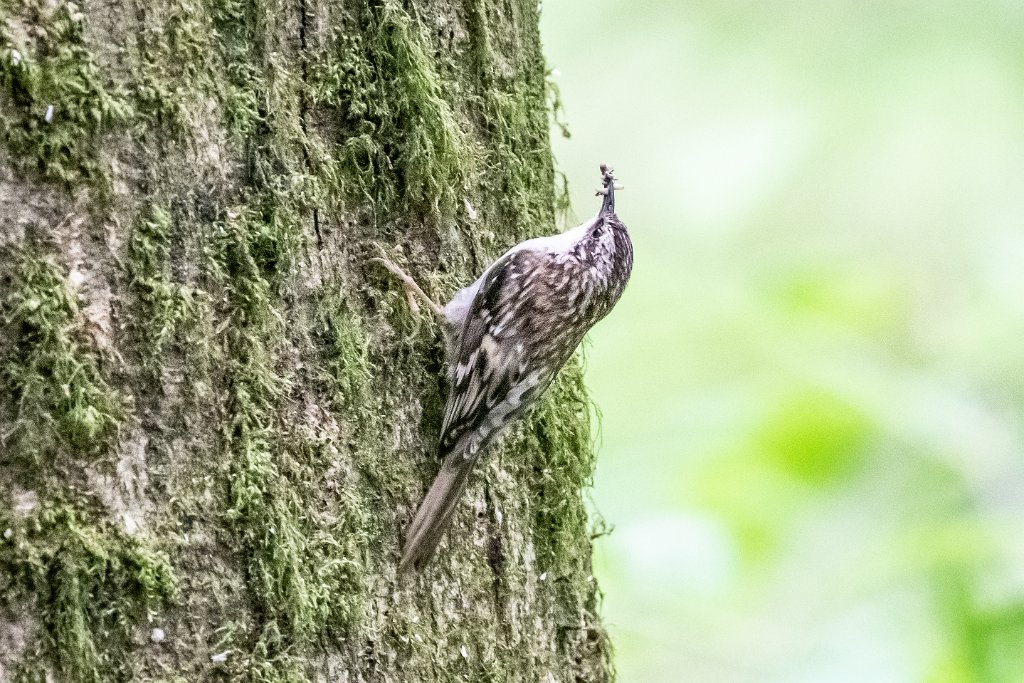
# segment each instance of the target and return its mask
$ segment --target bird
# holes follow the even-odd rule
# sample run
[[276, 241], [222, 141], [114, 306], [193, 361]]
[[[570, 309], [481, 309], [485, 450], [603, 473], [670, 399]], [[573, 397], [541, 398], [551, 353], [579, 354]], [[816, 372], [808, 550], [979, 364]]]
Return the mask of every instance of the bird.
[[525, 415], [571, 356], [591, 327], [609, 313], [624, 291], [633, 267], [633, 247], [626, 227], [615, 212], [616, 180], [610, 167], [600, 165], [602, 206], [593, 218], [563, 233], [526, 240], [512, 247], [491, 264], [471, 285], [459, 290], [445, 306], [437, 305], [408, 274], [387, 258], [369, 259], [385, 267], [404, 286], [412, 313], [419, 313], [418, 297], [440, 321], [446, 342], [449, 389], [438, 446], [442, 466], [406, 531], [398, 572], [420, 571], [429, 563], [451, 520], [474, 465], [503, 430]]

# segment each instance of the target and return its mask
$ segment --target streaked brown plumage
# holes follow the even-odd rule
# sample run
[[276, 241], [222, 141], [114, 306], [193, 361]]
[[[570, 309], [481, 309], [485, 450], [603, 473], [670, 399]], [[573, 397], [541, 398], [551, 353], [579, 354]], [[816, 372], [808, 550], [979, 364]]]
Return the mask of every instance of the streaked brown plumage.
[[439, 449], [444, 460], [441, 469], [407, 530], [400, 569], [421, 569], [431, 558], [451, 518], [475, 462], [495, 437], [533, 404], [574, 351], [588, 330], [609, 312], [623, 292], [632, 268], [632, 246], [626, 229], [615, 213], [614, 180], [611, 170], [602, 165], [604, 201], [597, 217], [559, 235], [528, 240], [515, 246], [491, 265], [472, 285], [459, 291], [443, 309], [430, 301], [412, 279], [391, 262], [375, 258], [401, 279], [408, 291], [422, 297], [445, 324], [449, 346], [449, 377], [451, 385], [442, 427]]

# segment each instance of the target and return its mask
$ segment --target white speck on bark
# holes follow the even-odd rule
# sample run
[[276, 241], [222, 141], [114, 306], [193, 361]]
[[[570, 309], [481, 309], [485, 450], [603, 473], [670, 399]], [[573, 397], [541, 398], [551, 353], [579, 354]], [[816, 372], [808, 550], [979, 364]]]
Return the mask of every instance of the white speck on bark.
[[29, 490], [16, 492], [13, 497], [13, 510], [15, 514], [22, 518], [28, 517], [38, 506], [38, 494], [34, 491]]
[[162, 643], [165, 639], [166, 635], [163, 629], [158, 627], [151, 630], [150, 640], [154, 643]]
[[223, 651], [223, 652], [215, 654], [210, 657], [211, 661], [215, 663], [222, 663], [226, 661], [229, 655], [229, 651]]
[[48, 105], [47, 109], [44, 115], [44, 122], [49, 123], [52, 121], [54, 112], [54, 106], [52, 105]]

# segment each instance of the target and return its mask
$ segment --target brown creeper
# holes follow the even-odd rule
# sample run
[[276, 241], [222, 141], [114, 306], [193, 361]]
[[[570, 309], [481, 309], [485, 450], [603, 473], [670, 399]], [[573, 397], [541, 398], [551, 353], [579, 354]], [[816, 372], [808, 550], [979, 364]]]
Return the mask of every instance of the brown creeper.
[[414, 310], [417, 295], [443, 320], [448, 344], [450, 392], [444, 414], [439, 449], [444, 460], [441, 469], [408, 528], [399, 570], [420, 569], [430, 560], [448, 524], [474, 464], [494, 438], [535, 402], [593, 325], [610, 311], [621, 295], [629, 277], [633, 258], [630, 237], [614, 210], [615, 179], [610, 168], [601, 165], [603, 205], [594, 218], [561, 234], [524, 241], [503, 254], [471, 285], [457, 292], [445, 307], [437, 306], [401, 268], [386, 259], [375, 259], [401, 280]]

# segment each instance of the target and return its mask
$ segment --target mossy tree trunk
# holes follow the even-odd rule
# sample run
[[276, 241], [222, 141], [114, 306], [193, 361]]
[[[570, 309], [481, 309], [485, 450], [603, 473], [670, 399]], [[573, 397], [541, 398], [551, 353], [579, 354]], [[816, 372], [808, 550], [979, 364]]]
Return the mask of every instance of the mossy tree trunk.
[[536, 0], [439, 2], [435, 0], [133, 0], [75, 4], [63, 0], [1, 0], [0, 22], [0, 681], [252, 680], [267, 681], [600, 681], [609, 678], [608, 648], [596, 614], [589, 529], [580, 490], [592, 473], [588, 410], [578, 362], [566, 369], [538, 409], [482, 462], [435, 562], [420, 577], [395, 577], [402, 530], [438, 468], [435, 450], [444, 395], [442, 339], [433, 321], [411, 317], [402, 294], [383, 270], [366, 263], [381, 246], [443, 300], [510, 244], [554, 229], [553, 175]]

